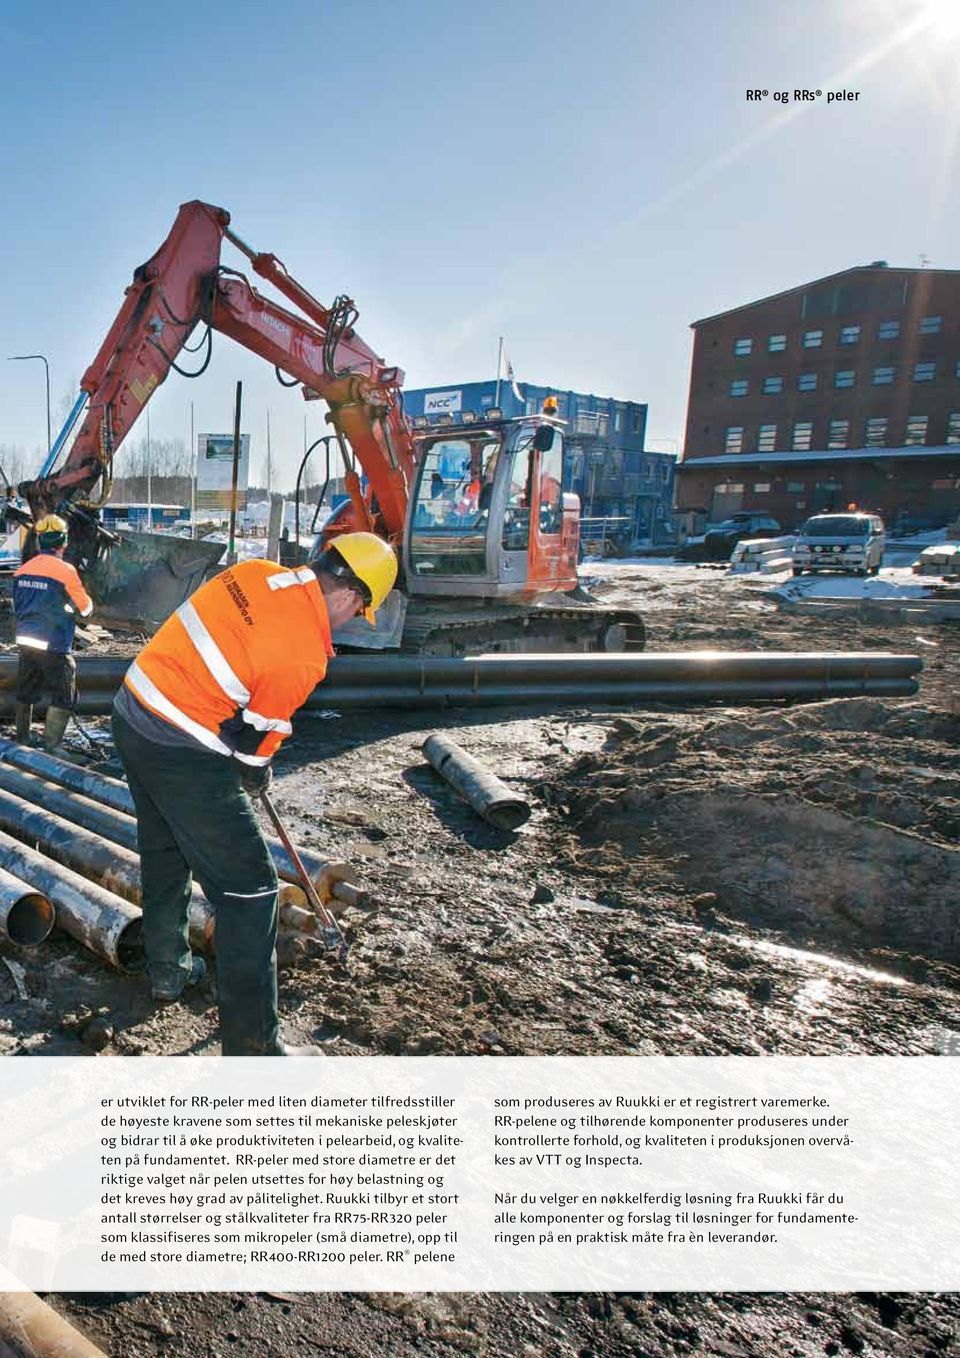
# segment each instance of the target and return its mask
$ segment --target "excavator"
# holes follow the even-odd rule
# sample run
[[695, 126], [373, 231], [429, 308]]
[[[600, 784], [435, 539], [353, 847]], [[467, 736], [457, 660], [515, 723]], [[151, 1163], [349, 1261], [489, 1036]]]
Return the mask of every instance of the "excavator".
[[[351, 297], [339, 295], [326, 307], [295, 279], [275, 255], [254, 250], [232, 230], [228, 211], [199, 201], [182, 204], [165, 242], [134, 274], [119, 312], [81, 383], [81, 392], [38, 477], [18, 486], [34, 521], [50, 510], [69, 517], [72, 554], [105, 621], [125, 615], [147, 630], [156, 626], [213, 570], [222, 547], [158, 534], [130, 534], [117, 541], [100, 526], [97, 511], [109, 498], [113, 460], [122, 442], [169, 371], [199, 377], [209, 362], [214, 333], [225, 335], [274, 365], [278, 382], [324, 403], [344, 463], [347, 498], [324, 524], [317, 551], [349, 530], [375, 531], [393, 545], [401, 560], [399, 585], [373, 628], [361, 618], [334, 639], [348, 650], [390, 647], [428, 655], [456, 655], [495, 651], [580, 651], [642, 649], [644, 624], [633, 611], [600, 607], [579, 588], [576, 568], [579, 542], [579, 499], [563, 491], [564, 427], [552, 402], [539, 414], [506, 419], [495, 409], [417, 428], [403, 413], [401, 369], [386, 363], [355, 331], [358, 311]], [[220, 262], [226, 241], [291, 305], [281, 305], [254, 288], [245, 274]], [[182, 366], [184, 351], [202, 355], [192, 371]]]

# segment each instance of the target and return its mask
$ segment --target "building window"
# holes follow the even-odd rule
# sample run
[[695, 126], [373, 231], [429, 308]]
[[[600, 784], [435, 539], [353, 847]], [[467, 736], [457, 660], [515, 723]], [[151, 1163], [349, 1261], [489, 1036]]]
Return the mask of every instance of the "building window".
[[848, 448], [850, 424], [849, 419], [834, 419], [829, 422], [827, 448], [832, 449], [843, 449]]
[[800, 391], [809, 391], [816, 390], [818, 379], [817, 374], [813, 372], [799, 374], [797, 380], [797, 389]]
[[915, 364], [913, 374], [913, 380], [917, 382], [924, 381], [930, 381], [934, 379], [936, 375], [936, 366], [935, 361], [920, 361]]
[[640, 409], [638, 409], [631, 412], [631, 433], [640, 433], [641, 415]]
[[822, 347], [823, 333], [822, 329], [806, 331], [803, 336], [803, 347], [809, 349]]
[[726, 429], [725, 443], [724, 452], [730, 454], [737, 454], [742, 453], [744, 428], [743, 426], [731, 426]]
[[759, 425], [757, 447], [757, 452], [773, 452], [776, 447], [776, 440], [777, 428], [776, 424], [767, 423]]
[[763, 382], [763, 394], [777, 394], [783, 392], [783, 379], [780, 375], [779, 376], [766, 377]]
[[855, 380], [855, 374], [854, 370], [837, 370], [834, 375], [834, 388], [853, 388]]
[[744, 491], [744, 483], [722, 482], [715, 486], [715, 492], [726, 494], [742, 494]]
[[839, 338], [840, 345], [849, 345], [856, 344], [860, 338], [860, 325], [849, 325], [841, 328]]
[[751, 355], [753, 342], [751, 338], [745, 337], [743, 338], [738, 338], [734, 340], [733, 351], [735, 355], [740, 356]]
[[878, 326], [877, 338], [882, 340], [898, 338], [900, 333], [900, 324], [898, 320], [883, 321]]
[[942, 316], [926, 316], [920, 319], [919, 328], [919, 334], [936, 334], [941, 332], [942, 326]]
[[926, 442], [928, 419], [927, 415], [911, 415], [907, 417], [904, 441], [905, 446], [922, 445]]
[[895, 368], [892, 366], [878, 366], [873, 369], [872, 381], [873, 385], [887, 385], [893, 383], [895, 376]]
[[769, 335], [767, 344], [768, 352], [772, 353], [785, 351], [787, 342], [787, 338], [785, 334]]
[[946, 444], [960, 444], [960, 412], [950, 412], [947, 419]]
[[809, 451], [812, 445], [813, 421], [803, 421], [794, 423], [793, 430], [793, 440], [792, 447], [794, 451]]
[[866, 420], [864, 441], [866, 447], [887, 447], [887, 435], [888, 421], [886, 417], [872, 417]]
[[730, 386], [729, 393], [731, 397], [742, 397], [747, 394], [749, 385], [747, 379], [739, 379], [731, 381]]
[[753, 486], [753, 492], [756, 494], [765, 494], [770, 492], [771, 487], [771, 483], [755, 483]]
[[795, 494], [799, 493], [801, 494], [805, 492], [806, 486], [804, 482], [788, 482], [786, 488], [787, 492]]

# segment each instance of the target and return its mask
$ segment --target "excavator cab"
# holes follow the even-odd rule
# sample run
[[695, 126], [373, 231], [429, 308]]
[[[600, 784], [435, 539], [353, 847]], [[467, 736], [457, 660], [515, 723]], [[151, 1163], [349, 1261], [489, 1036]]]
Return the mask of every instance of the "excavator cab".
[[536, 417], [507, 420], [487, 416], [478, 421], [434, 427], [417, 439], [420, 449], [405, 538], [405, 571], [408, 594], [425, 596], [457, 594], [492, 599], [519, 598], [545, 592], [572, 591], [577, 587], [576, 567], [579, 526], [579, 500], [563, 491], [563, 435], [559, 424]]

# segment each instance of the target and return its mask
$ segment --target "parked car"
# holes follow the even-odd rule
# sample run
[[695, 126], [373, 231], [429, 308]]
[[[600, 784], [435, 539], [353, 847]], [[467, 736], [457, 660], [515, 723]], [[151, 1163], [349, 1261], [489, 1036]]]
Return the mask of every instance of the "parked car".
[[815, 515], [806, 521], [798, 533], [792, 551], [793, 574], [798, 577], [805, 572], [836, 571], [864, 576], [878, 574], [886, 545], [886, 538], [883, 520], [878, 515], [856, 512]]
[[715, 524], [708, 524], [704, 536], [704, 553], [707, 560], [728, 560], [739, 540], [747, 538], [767, 538], [777, 536], [782, 532], [780, 523], [773, 517], [761, 513], [744, 511], [732, 514], [729, 518]]

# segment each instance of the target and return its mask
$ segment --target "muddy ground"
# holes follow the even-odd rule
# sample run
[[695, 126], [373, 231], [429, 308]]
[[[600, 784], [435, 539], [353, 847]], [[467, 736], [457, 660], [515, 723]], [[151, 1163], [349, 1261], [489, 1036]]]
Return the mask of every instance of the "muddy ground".
[[[276, 763], [275, 797], [304, 845], [356, 865], [360, 880], [384, 902], [376, 913], [344, 917], [355, 939], [346, 965], [294, 948], [280, 977], [287, 1037], [321, 1042], [330, 1054], [738, 1054], [937, 1053], [960, 1026], [957, 826], [960, 819], [960, 626], [778, 611], [767, 596], [770, 581], [690, 567], [621, 566], [603, 570], [594, 588], [606, 602], [639, 606], [648, 620], [650, 649], [865, 649], [920, 653], [926, 666], [916, 697], [743, 707], [349, 713], [303, 718]], [[184, 1354], [477, 1350], [494, 1355], [717, 1354], [948, 1353], [960, 1311], [956, 1298], [722, 1296], [312, 1297], [287, 1301], [231, 1296], [152, 1296], [107, 1307], [66, 1302], [110, 1352]], [[114, 1037], [104, 1054], [216, 1052], [211, 993], [157, 1011], [137, 979], [113, 974], [61, 936], [37, 954], [20, 956], [25, 997], [0, 973], [0, 1052], [92, 1054], [61, 1022], [81, 1006], [106, 1007]], [[477, 819], [423, 761], [419, 744], [432, 731], [446, 731], [532, 800], [535, 815], [519, 833], [498, 832]]]

